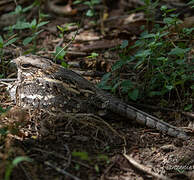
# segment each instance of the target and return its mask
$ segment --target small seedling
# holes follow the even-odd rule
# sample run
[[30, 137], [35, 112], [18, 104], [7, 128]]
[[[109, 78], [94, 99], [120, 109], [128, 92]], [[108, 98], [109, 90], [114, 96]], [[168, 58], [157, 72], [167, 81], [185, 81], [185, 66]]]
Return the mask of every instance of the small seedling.
[[93, 52], [93, 54], [92, 52], [90, 56], [86, 56], [88, 57], [86, 58], [95, 59], [100, 55], [97, 53]]

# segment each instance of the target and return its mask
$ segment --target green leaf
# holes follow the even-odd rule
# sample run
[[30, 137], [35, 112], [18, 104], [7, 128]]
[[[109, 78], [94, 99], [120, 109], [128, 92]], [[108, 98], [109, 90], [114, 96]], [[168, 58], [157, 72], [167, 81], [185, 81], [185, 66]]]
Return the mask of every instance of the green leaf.
[[3, 42], [4, 44], [2, 36], [0, 34], [0, 48], [3, 48]]
[[162, 5], [160, 9], [160, 10], [165, 11], [167, 10], [167, 6], [166, 5]]
[[126, 65], [126, 61], [122, 60], [118, 61], [115, 63], [114, 64], [112, 67], [112, 71], [114, 71], [121, 68], [125, 63]]
[[111, 75], [110, 71], [109, 73], [107, 73], [102, 77], [101, 82], [102, 82], [106, 83], [109, 79]]
[[123, 49], [127, 47], [128, 45], [128, 40], [124, 40], [121, 45], [120, 48]]
[[19, 5], [17, 5], [15, 9], [15, 13], [18, 14], [22, 12], [22, 7]]
[[30, 25], [32, 29], [35, 29], [37, 24], [37, 23], [36, 19], [33, 19]]
[[91, 2], [89, 1], [87, 1], [82, 4], [84, 4], [90, 6], [91, 6]]
[[133, 83], [129, 80], [123, 80], [121, 84], [122, 90], [122, 92], [127, 93], [132, 87], [133, 89]]
[[168, 86], [165, 86], [167, 90], [168, 88], [169, 92], [171, 90], [175, 87], [171, 85], [167, 85]]
[[194, 4], [194, 0], [191, 0], [186, 4], [190, 5]]
[[172, 8], [174, 9], [169, 9], [165, 12], [169, 13], [177, 10], [175, 9], [177, 8]]
[[8, 128], [0, 128], [0, 135], [4, 135], [3, 136], [7, 134], [8, 132]]
[[32, 159], [28, 157], [24, 156], [19, 156], [17, 157], [13, 160], [12, 165], [15, 166], [19, 164], [19, 163], [24, 161], [28, 162], [32, 162]]
[[165, 24], [173, 24], [175, 22], [174, 18], [166, 17], [168, 18], [164, 18], [163, 20]]
[[185, 106], [184, 109], [186, 111], [188, 111], [192, 109], [192, 104], [189, 104]]
[[100, 2], [100, 0], [91, 0], [91, 1], [93, 5], [101, 3]]
[[42, 13], [39, 14], [40, 19], [48, 18], [52, 16], [51, 15]]
[[0, 43], [3, 44], [3, 39], [1, 35], [0, 36]]
[[121, 84], [122, 87], [130, 87], [131, 89], [132, 86], [132, 82], [129, 80], [123, 80]]
[[101, 87], [99, 85], [98, 87], [104, 90], [112, 90], [112, 86], [108, 85], [105, 85]]
[[64, 51], [64, 49], [62, 47], [58, 46], [56, 47], [56, 51], [54, 55], [56, 56], [56, 59], [63, 60], [65, 55], [66, 55], [66, 51]]
[[90, 17], [94, 16], [94, 11], [90, 9], [90, 10], [87, 11], [86, 16]]
[[194, 85], [191, 85], [190, 87], [193, 91], [194, 89]]
[[143, 58], [139, 60], [134, 67], [134, 69], [136, 69], [140, 68], [143, 63], [144, 63], [145, 59]]
[[28, 37], [23, 40], [23, 45], [25, 46], [29, 44], [34, 38], [35, 37]]
[[155, 59], [159, 60], [157, 61], [161, 61], [165, 62], [169, 59], [165, 57], [159, 57]]
[[137, 40], [133, 46], [132, 45], [133, 48], [140, 47], [141, 47], [143, 43], [142, 40]]
[[26, 22], [18, 21], [17, 22], [14, 26], [13, 24], [13, 29], [18, 29], [19, 30], [31, 28], [30, 23]]
[[182, 48], [176, 47], [174, 48], [167, 54], [171, 55], [175, 55], [183, 57], [185, 53], [189, 51], [191, 49], [189, 48], [184, 49]]
[[69, 65], [65, 62], [63, 62], [65, 61], [61, 62], [61, 64], [64, 68], [68, 68]]
[[99, 171], [99, 167], [96, 163], [94, 167], [94, 168], [97, 173], [99, 173], [100, 169]]
[[[101, 80], [97, 85], [99, 88], [103, 88], [103, 90], [105, 86], [106, 88], [106, 85], [110, 78], [111, 74], [110, 72], [108, 73], [107, 73], [103, 76]], [[109, 85], [110, 89], [111, 89], [111, 88]]]
[[33, 34], [36, 36], [45, 30], [43, 29], [41, 29], [41, 30]]
[[156, 96], [160, 96], [162, 93], [163, 92], [157, 91], [151, 91], [149, 94], [150, 97]]
[[22, 11], [24, 12], [24, 13], [28, 11], [34, 7], [34, 3], [32, 3], [32, 4], [28, 6], [25, 8], [24, 7]]
[[87, 58], [95, 58], [99, 56], [99, 54], [94, 52], [93, 53], [92, 52], [90, 56], [87, 56]]
[[91, 55], [93, 57], [98, 57], [100, 55], [98, 53], [92, 52]]
[[74, 2], [73, 0], [73, 4], [79, 4], [83, 1], [79, 0], [75, 0]]
[[128, 95], [130, 98], [131, 99], [135, 101], [137, 100], [139, 94], [139, 90], [138, 89], [134, 89], [134, 90], [128, 93]]
[[194, 28], [183, 28], [183, 30], [182, 30], [184, 34], [189, 35], [194, 31]]
[[153, 38], [157, 35], [155, 34], [151, 33], [153, 34], [149, 34], [143, 35], [143, 39], [144, 37], [145, 39], [148, 38]]
[[45, 25], [49, 23], [49, 21], [42, 21], [44, 22], [40, 22], [37, 26], [37, 28], [38, 28]]
[[88, 160], [89, 161], [90, 160], [87, 152], [74, 152], [76, 151], [72, 152], [72, 156], [74, 157], [78, 157], [82, 160]]
[[0, 106], [0, 114], [4, 113], [10, 109], [10, 108], [5, 109]]
[[149, 49], [145, 50], [144, 50], [140, 52], [135, 55], [136, 58], [143, 58], [141, 57], [145, 58], [150, 55], [151, 55], [151, 50]]
[[99, 156], [98, 154], [98, 160], [101, 161], [103, 160], [104, 162], [104, 160], [108, 162], [109, 161], [109, 157], [108, 156], [104, 154], [100, 154]]
[[[164, 32], [158, 35], [160, 36], [158, 37], [162, 38], [164, 36], [168, 35], [170, 33], [168, 32]], [[162, 43], [163, 43], [163, 42], [162, 41]]]
[[114, 85], [111, 90], [112, 90], [112, 91], [114, 94], [117, 88], [121, 83], [122, 82], [118, 82], [115, 84]]
[[60, 33], [64, 33], [65, 29], [64, 31], [64, 27], [62, 27], [58, 25], [57, 24], [57, 28], [62, 32]]
[[15, 158], [10, 165], [7, 166], [5, 174], [5, 180], [9, 180], [11, 175], [11, 173], [14, 167], [18, 165], [17, 164], [23, 161], [33, 162], [32, 161], [30, 158], [23, 156], [19, 156]]
[[11, 39], [3, 46], [5, 47], [17, 41], [18, 39], [18, 37], [16, 37]]

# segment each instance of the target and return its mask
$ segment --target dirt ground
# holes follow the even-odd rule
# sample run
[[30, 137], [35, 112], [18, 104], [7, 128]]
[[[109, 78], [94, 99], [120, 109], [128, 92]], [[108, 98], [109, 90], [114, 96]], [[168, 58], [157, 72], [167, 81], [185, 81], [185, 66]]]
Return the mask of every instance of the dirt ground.
[[[76, 114], [72, 113], [60, 115], [55, 115], [34, 110], [24, 109], [15, 106], [6, 89], [8, 84], [6, 83], [0, 85], [0, 106], [4, 108], [12, 108], [0, 116], [0, 131], [2, 135], [0, 137], [0, 179], [4, 179], [5, 174], [14, 158], [22, 156], [30, 158], [31, 162], [24, 161], [15, 166], [11, 172], [11, 179], [16, 180], [68, 180], [72, 179], [77, 180], [123, 180], [170, 179], [177, 180], [181, 179], [190, 180], [194, 179], [194, 139], [192, 130], [187, 125], [193, 123], [193, 118], [176, 112], [159, 109], [145, 108], [150, 102], [154, 107], [158, 100], [142, 100], [143, 106], [137, 103], [135, 106], [146, 112], [163, 119], [167, 122], [178, 127], [183, 127], [192, 137], [188, 140], [180, 140], [161, 133], [155, 130], [144, 127], [131, 120], [119, 116], [110, 112], [104, 117], [84, 113]], [[37, 49], [42, 48], [37, 54], [53, 58], [52, 54], [58, 45], [63, 46], [69, 45], [65, 58], [65, 62], [69, 63], [69, 68], [83, 75], [87, 79], [96, 83], [100, 80], [105, 73], [110, 71], [112, 65], [119, 57], [117, 48], [123, 40], [128, 39], [133, 44], [140, 32], [140, 26], [146, 23], [145, 18], [129, 22], [126, 26], [126, 14], [123, 6], [116, 10], [113, 6], [108, 16], [116, 18], [105, 21], [103, 25], [100, 19], [97, 25], [92, 25], [90, 17], [82, 18], [82, 11], [74, 12], [73, 10], [67, 16], [50, 10], [45, 12], [50, 14], [49, 23], [44, 27], [44, 31], [40, 33], [37, 43]], [[81, 22], [79, 30], [74, 41], [72, 39], [77, 27], [72, 26], [66, 33], [62, 42], [56, 26], [74, 22]], [[16, 78], [16, 69], [7, 69], [7, 78]], [[11, 51], [15, 52], [11, 46], [9, 50], [6, 54], [8, 60], [17, 56], [17, 53], [10, 54]], [[93, 51], [99, 54], [98, 58], [90, 59], [88, 57]], [[9, 134], [3, 135], [4, 129], [9, 130]], [[101, 12], [101, 5], [96, 9]], [[33, 18], [31, 14], [29, 18]]]

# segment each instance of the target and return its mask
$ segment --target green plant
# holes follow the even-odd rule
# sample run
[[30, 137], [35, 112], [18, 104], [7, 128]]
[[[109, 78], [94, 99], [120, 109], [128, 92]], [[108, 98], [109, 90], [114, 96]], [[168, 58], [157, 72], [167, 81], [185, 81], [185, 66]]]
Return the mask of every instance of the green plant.
[[73, 157], [78, 157], [82, 160], [90, 161], [90, 159], [88, 153], [84, 151], [80, 152], [82, 151], [73, 151], [72, 154]]
[[13, 43], [17, 41], [18, 37], [17, 37], [11, 36], [13, 37], [7, 38], [9, 39], [5, 41], [5, 39], [4, 41], [1, 35], [0, 36], [0, 58], [2, 58], [3, 54], [3, 49]]
[[5, 109], [0, 106], [0, 115], [8, 111], [10, 108]]
[[0, 59], [2, 60], [0, 60], [2, 68], [2, 74], [0, 74], [0, 76], [4, 77], [2, 76], [4, 76], [6, 71], [5, 68], [5, 64], [3, 56], [4, 54], [4, 48], [5, 48], [11, 44], [12, 44], [18, 40], [18, 37], [16, 37], [12, 36], [7, 39], [9, 40], [4, 40], [2, 36], [0, 34]]
[[65, 32], [69, 31], [71, 28], [71, 27], [76, 26], [78, 25], [75, 23], [68, 23], [63, 26], [57, 25], [57, 27], [60, 32], [60, 38], [63, 38], [64, 40], [64, 36]]
[[188, 2], [188, 5], [193, 5], [190, 7], [194, 8], [194, 0], [190, 0], [190, 2]]
[[[55, 50], [54, 56], [55, 56], [54, 60], [59, 59], [57, 60], [61, 60], [61, 65], [66, 68], [68, 67], [68, 65], [65, 61], [64, 63], [64, 56], [66, 55], [66, 51], [69, 46], [75, 39], [78, 32], [78, 28], [75, 33], [70, 42], [69, 42], [63, 47], [61, 47], [58, 45]], [[67, 25], [63, 27], [61, 26], [57, 26], [58, 30], [59, 28], [60, 33], [60, 37], [62, 38], [60, 42], [62, 43], [64, 40], [64, 33], [68, 30], [70, 26], [75, 25], [77, 24], [75, 23], [71, 23], [67, 24]], [[78, 23], [78, 27], [79, 29], [79, 25]]]
[[46, 17], [48, 17], [48, 15], [44, 14], [39, 11], [39, 13], [38, 20], [34, 18], [31, 22], [27, 22], [25, 18], [24, 14], [31, 9], [36, 6], [40, 6], [39, 5], [38, 1], [33, 1], [35, 2], [31, 5], [25, 8], [22, 8], [20, 5], [16, 6], [15, 11], [14, 11], [9, 14], [17, 15], [17, 19], [16, 24], [13, 25], [8, 27], [5, 27], [4, 30], [7, 30], [11, 35], [14, 31], [20, 31], [26, 29], [31, 31], [31, 35], [23, 39], [23, 45], [25, 46], [29, 44], [31, 42], [33, 42], [33, 46], [31, 51], [34, 52], [36, 51], [36, 43], [38, 35], [44, 30], [40, 28], [50, 22], [48, 21], [44, 21], [42, 20]]
[[89, 10], [87, 10], [86, 15], [86, 16], [91, 17], [93, 17], [95, 15], [95, 11], [94, 6], [98, 4], [100, 4], [101, 0], [89, 0], [85, 1], [81, 0], [77, 0], [73, 3], [75, 4], [82, 3], [88, 6], [89, 8]]
[[90, 56], [87, 56], [87, 58], [95, 59], [100, 55], [97, 53], [93, 52], [93, 54], [92, 52]]
[[143, 5], [140, 7], [135, 9], [134, 11], [144, 11], [144, 12], [146, 16], [147, 26], [147, 28], [150, 21], [153, 22], [154, 20], [155, 15], [156, 11], [156, 7], [160, 4], [159, 3], [158, 4], [159, 0], [154, 1], [154, 2], [151, 0], [142, 0], [144, 4], [145, 5]]
[[7, 165], [6, 169], [5, 176], [4, 180], [9, 180], [12, 172], [14, 168], [15, 167], [20, 163], [25, 161], [26, 162], [32, 162], [32, 159], [28, 158], [30, 157], [23, 156], [19, 156], [17, 157], [11, 162]]
[[23, 45], [25, 46], [31, 42], [33, 41], [33, 48], [35, 52], [36, 49], [36, 43], [37, 35], [41, 33], [43, 31], [45, 31], [43, 29], [39, 30], [41, 26], [43, 26], [49, 22], [50, 21], [45, 21], [41, 22], [39, 19], [38, 21], [35, 19], [33, 19], [31, 23], [28, 23], [28, 27], [26, 28], [29, 28], [31, 30], [32, 34], [31, 36], [27, 37], [23, 40]]
[[[84, 151], [73, 151], [72, 154], [73, 157], [77, 157], [81, 160], [86, 161], [89, 163], [94, 165], [94, 170], [95, 168], [96, 172], [99, 172], [100, 170], [99, 164], [101, 163], [105, 163], [104, 162], [108, 164], [109, 163], [110, 163], [109, 157], [108, 156], [104, 154], [100, 154], [93, 157], [94, 158], [89, 157], [88, 153]], [[77, 170], [81, 169], [80, 168], [79, 164], [76, 164], [75, 169]], [[94, 164], [94, 161], [97, 161], [97, 163], [95, 162]]]
[[13, 33], [13, 30], [20, 30], [28, 28], [29, 24], [30, 23], [26, 22], [26, 20], [24, 14], [28, 11], [32, 9], [35, 5], [34, 2], [33, 4], [25, 8], [23, 8], [19, 5], [17, 5], [14, 11], [9, 13], [10, 15], [14, 15], [16, 18], [16, 22], [15, 24], [4, 28], [5, 31], [11, 31], [8, 33]]
[[[67, 46], [63, 48], [59, 46], [57, 46], [55, 50], [55, 53], [53, 54], [55, 57], [55, 59], [57, 59], [61, 61], [61, 65], [66, 68], [68, 67], [68, 64], [67, 63], [63, 61], [66, 54], [66, 50]], [[73, 26], [77, 24], [75, 23], [69, 23], [64, 26], [60, 26], [58, 25], [57, 27], [60, 32], [59, 37], [61, 38], [61, 42], [60, 40], [61, 44], [64, 40], [64, 36], [65, 32], [67, 32], [71, 26]], [[75, 38], [71, 39], [74, 40], [74, 39]]]
[[[133, 46], [128, 47], [128, 43], [125, 39], [120, 47], [122, 51], [120, 55], [120, 60], [115, 63], [112, 68], [112, 72], [107, 74], [103, 77], [101, 82], [99, 86], [105, 89], [108, 89], [114, 92], [119, 88], [121, 93], [127, 94], [130, 99], [135, 100], [144, 96], [145, 97], [150, 96], [148, 97], [158, 96], [162, 98], [168, 94], [174, 94], [181, 101], [181, 96], [187, 97], [191, 96], [192, 87], [191, 83], [194, 79], [193, 68], [187, 60], [190, 49], [188, 46], [194, 30], [193, 28], [186, 28], [181, 31], [177, 33], [178, 41], [174, 40], [171, 32], [170, 31], [171, 28], [176, 26], [180, 22], [176, 14], [167, 14], [172, 12], [172, 11], [163, 6], [161, 9], [164, 13], [164, 20], [162, 21], [166, 24], [162, 27], [156, 24], [150, 33], [145, 29]], [[126, 67], [132, 71], [135, 71], [135, 75], [131, 75], [128, 79], [121, 80], [119, 75], [123, 68]], [[132, 49], [136, 53], [130, 53]], [[185, 38], [190, 38], [186, 42]], [[132, 64], [133, 61], [133, 66], [128, 63]]]
[[68, 67], [68, 65], [64, 60], [65, 54], [66, 56], [66, 51], [64, 50], [65, 49], [59, 46], [57, 46], [56, 49], [55, 53], [52, 54], [57, 58], [54, 58], [61, 61], [61, 65], [66, 68]]

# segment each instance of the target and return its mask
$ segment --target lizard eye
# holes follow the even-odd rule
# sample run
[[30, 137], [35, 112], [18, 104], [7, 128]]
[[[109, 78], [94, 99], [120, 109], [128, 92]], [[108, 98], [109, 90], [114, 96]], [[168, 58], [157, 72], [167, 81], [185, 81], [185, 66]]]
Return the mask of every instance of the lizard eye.
[[32, 66], [29, 64], [22, 64], [21, 66], [24, 68], [28, 68]]

